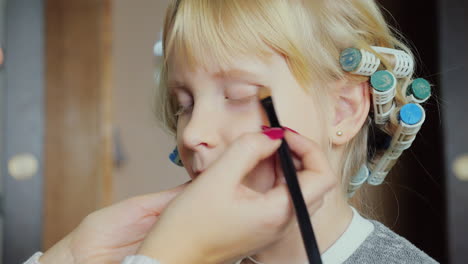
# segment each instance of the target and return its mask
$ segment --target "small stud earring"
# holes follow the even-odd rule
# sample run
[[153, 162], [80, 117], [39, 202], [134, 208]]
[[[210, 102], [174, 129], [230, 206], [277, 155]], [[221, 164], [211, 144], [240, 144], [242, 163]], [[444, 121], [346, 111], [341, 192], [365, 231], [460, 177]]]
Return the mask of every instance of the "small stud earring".
[[177, 147], [176, 147], [173, 152], [169, 155], [169, 158], [172, 162], [173, 163], [178, 166], [182, 167], [183, 165], [182, 161], [181, 161]]
[[339, 131], [335, 134], [338, 134], [336, 135], [340, 137], [343, 136], [343, 132], [342, 131]]

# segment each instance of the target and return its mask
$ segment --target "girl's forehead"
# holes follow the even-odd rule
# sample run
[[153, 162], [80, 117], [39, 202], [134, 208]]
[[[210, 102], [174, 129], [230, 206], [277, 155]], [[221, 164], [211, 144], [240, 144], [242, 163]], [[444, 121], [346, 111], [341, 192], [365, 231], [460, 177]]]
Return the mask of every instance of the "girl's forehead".
[[203, 75], [211, 78], [224, 79], [242, 79], [256, 81], [260, 81], [278, 68], [278, 63], [281, 63], [282, 58], [275, 53], [271, 53], [268, 57], [252, 56], [248, 57], [244, 56], [233, 57], [228, 63], [221, 63], [213, 58], [209, 64], [205, 65], [200, 63], [192, 66], [187, 63], [184, 59], [176, 56], [169, 59], [167, 64], [168, 68], [168, 81], [175, 81], [185, 79], [189, 79], [190, 77]]

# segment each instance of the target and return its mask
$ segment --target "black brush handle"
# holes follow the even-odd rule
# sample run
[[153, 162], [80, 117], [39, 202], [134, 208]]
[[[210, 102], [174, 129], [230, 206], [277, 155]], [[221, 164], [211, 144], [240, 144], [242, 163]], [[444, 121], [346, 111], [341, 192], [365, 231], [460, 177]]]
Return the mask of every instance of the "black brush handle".
[[[281, 145], [278, 151], [281, 165], [292, 200], [294, 205], [295, 211], [308, 259], [310, 264], [322, 264], [322, 261], [315, 236], [310, 218], [299, 183], [289, 146], [283, 137]], [[266, 111], [271, 127], [278, 127], [282, 128], [277, 117], [271, 96], [261, 100], [261, 102]]]
[[288, 188], [289, 189], [294, 206], [301, 233], [308, 258], [310, 264], [321, 264], [322, 262], [309, 214], [300, 187], [297, 175], [292, 158], [290, 149], [285, 139], [284, 138], [278, 151], [280, 158], [281, 166], [283, 170]]

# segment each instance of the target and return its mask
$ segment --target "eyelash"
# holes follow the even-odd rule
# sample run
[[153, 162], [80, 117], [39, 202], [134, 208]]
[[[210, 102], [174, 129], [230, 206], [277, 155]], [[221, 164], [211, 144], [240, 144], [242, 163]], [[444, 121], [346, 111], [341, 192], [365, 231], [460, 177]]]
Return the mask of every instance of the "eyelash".
[[245, 97], [238, 99], [230, 99], [227, 97], [224, 98], [227, 100], [231, 100], [234, 104], [238, 104], [250, 102], [253, 99], [257, 97], [257, 95], [253, 95]]
[[[230, 98], [226, 96], [225, 98], [226, 100], [230, 100], [235, 105], [247, 103], [254, 99], [255, 98], [257, 98], [257, 95], [253, 95], [251, 96], [245, 97], [238, 99], [228, 99]], [[193, 107], [193, 103], [188, 106], [185, 106], [179, 105], [178, 109], [175, 114], [177, 117], [187, 113], [187, 112], [191, 111]]]

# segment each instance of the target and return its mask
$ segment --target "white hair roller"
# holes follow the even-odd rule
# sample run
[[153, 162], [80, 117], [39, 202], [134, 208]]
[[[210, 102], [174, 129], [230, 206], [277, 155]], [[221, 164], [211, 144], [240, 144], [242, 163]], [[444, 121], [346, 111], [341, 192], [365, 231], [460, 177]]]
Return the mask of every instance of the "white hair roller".
[[409, 102], [418, 103], [420, 104], [425, 102], [430, 98], [431, 94], [431, 87], [430, 83], [426, 80], [422, 78], [418, 78], [413, 81], [409, 86], [406, 93], [407, 99]]
[[392, 49], [383, 47], [378, 47], [372, 46], [373, 49], [387, 58], [393, 67], [392, 71], [397, 78], [403, 78], [408, 77], [412, 75], [414, 70], [414, 60], [412, 56], [405, 52], [401, 50]]
[[383, 125], [387, 123], [390, 118], [391, 113], [395, 110], [395, 105], [393, 100], [396, 94], [397, 79], [391, 72], [387, 71], [378, 71], [371, 76], [370, 82], [373, 89], [372, 90], [374, 110], [374, 115], [375, 123], [379, 125]]
[[426, 116], [423, 108], [418, 104], [408, 104], [403, 106], [399, 112], [399, 125], [390, 145], [381, 158], [376, 162], [368, 179], [368, 183], [372, 185], [378, 185], [382, 184], [385, 178], [402, 153], [411, 146], [417, 134], [421, 128]]
[[[380, 59], [374, 54], [363, 49], [349, 48], [341, 52], [340, 63], [344, 71], [349, 72], [353, 74], [367, 76], [371, 76], [378, 70], [381, 63]], [[376, 52], [381, 54], [391, 65], [394, 69], [388, 69], [394, 74], [396, 78], [403, 78], [411, 76], [414, 70], [414, 58], [407, 53], [401, 50], [391, 49], [389, 48], [372, 46], [371, 48]]]
[[370, 172], [367, 166], [365, 165], [363, 165], [355, 176], [351, 178], [351, 179], [350, 183], [348, 187], [348, 197], [351, 198], [360, 187], [367, 181], [370, 174]]
[[349, 48], [344, 50], [341, 54], [340, 59], [340, 63], [344, 71], [359, 75], [367, 76], [371, 76], [377, 70], [380, 65], [380, 59], [370, 52], [363, 49], [359, 50], [355, 48]]

